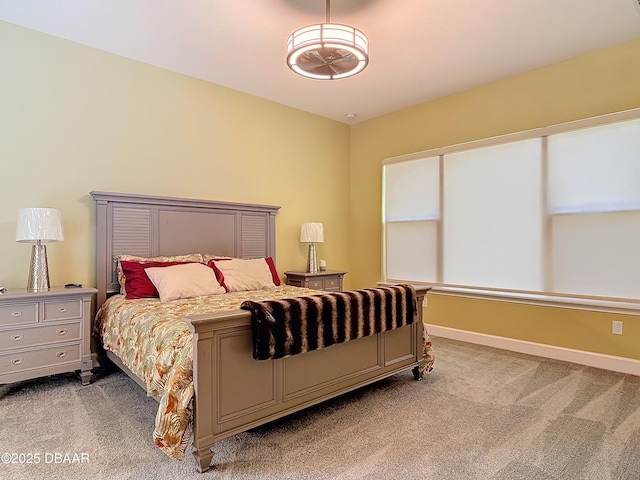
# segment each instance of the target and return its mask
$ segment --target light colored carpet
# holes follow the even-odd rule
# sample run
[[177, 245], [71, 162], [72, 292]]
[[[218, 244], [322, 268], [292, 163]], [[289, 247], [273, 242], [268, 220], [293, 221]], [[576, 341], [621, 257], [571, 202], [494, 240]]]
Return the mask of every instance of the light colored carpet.
[[[0, 387], [0, 453], [39, 453], [39, 464], [0, 464], [1, 479], [257, 479], [319, 479], [558, 480], [562, 479], [623, 480], [640, 478], [640, 377], [631, 376], [439, 338], [433, 338], [437, 357], [434, 371], [424, 381], [416, 382], [409, 371], [257, 429], [220, 441], [214, 448], [215, 469], [203, 474], [197, 473], [195, 461], [189, 454], [182, 463], [166, 457], [152, 444], [151, 435], [157, 404], [121, 372], [110, 372], [84, 388], [73, 375], [59, 375]], [[55, 454], [77, 454], [82, 463], [55, 463]]]

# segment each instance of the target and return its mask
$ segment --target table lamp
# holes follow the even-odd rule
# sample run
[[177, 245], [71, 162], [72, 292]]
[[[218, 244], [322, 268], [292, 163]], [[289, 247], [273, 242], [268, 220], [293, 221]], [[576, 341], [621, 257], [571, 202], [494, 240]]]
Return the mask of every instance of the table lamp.
[[15, 240], [18, 242], [33, 243], [31, 255], [31, 261], [27, 289], [31, 291], [45, 291], [50, 289], [46, 249], [45, 243], [63, 241], [61, 214], [59, 210], [50, 208], [19, 208]]
[[315, 243], [320, 243], [324, 242], [323, 223], [303, 223], [301, 228], [300, 241], [301, 243], [305, 242], [309, 243], [308, 257], [307, 262], [307, 272], [312, 273], [318, 273], [318, 261]]

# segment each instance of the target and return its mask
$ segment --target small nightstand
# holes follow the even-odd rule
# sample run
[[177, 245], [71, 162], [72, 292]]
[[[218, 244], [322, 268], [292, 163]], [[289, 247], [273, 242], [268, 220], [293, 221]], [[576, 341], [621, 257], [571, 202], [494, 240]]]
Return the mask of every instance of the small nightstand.
[[347, 271], [320, 271], [316, 273], [309, 273], [305, 271], [288, 271], [284, 273], [287, 278], [286, 283], [289, 285], [329, 291], [341, 291], [343, 288], [343, 278]]
[[79, 370], [83, 386], [90, 383], [92, 364], [90, 348], [91, 326], [91, 298], [98, 291], [93, 288], [75, 288], [53, 287], [49, 291], [34, 292], [23, 289], [10, 289], [0, 295], [0, 384], [10, 383], [43, 376]]

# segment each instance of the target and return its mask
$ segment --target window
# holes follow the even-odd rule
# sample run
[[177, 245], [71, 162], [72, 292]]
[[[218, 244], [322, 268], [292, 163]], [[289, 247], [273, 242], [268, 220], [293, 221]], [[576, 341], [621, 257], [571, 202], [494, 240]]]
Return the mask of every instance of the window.
[[473, 286], [527, 290], [540, 290], [542, 286], [541, 259], [542, 255], [541, 174], [541, 139], [531, 139], [472, 149], [444, 156], [443, 209], [443, 283]]
[[384, 169], [384, 200], [383, 221], [386, 226], [385, 242], [387, 255], [387, 272], [389, 277], [413, 281], [428, 281], [435, 282], [437, 278], [437, 259], [439, 207], [439, 180], [440, 165], [438, 156], [390, 164]]
[[434, 150], [412, 156], [386, 160], [383, 166], [383, 221], [384, 247], [383, 268], [386, 281], [417, 281], [474, 288], [640, 299], [640, 121], [640, 111], [632, 111], [513, 135]]
[[550, 276], [553, 290], [586, 295], [633, 298], [640, 298], [640, 171], [640, 119], [616, 123], [548, 136], [548, 184], [551, 248]]

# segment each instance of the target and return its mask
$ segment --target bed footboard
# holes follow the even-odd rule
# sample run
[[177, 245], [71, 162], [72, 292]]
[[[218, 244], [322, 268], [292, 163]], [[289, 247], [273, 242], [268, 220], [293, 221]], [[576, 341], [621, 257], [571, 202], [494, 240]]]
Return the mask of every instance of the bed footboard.
[[416, 288], [418, 317], [417, 322], [392, 330], [314, 351], [279, 359], [258, 361], [253, 359], [253, 337], [251, 312], [243, 310], [184, 318], [194, 335], [193, 349], [194, 409], [194, 455], [201, 473], [209, 469], [213, 455], [212, 448], [216, 441], [255, 427], [402, 371], [411, 369], [416, 379], [422, 378], [427, 360], [423, 357], [423, 334], [422, 301], [428, 288]]

